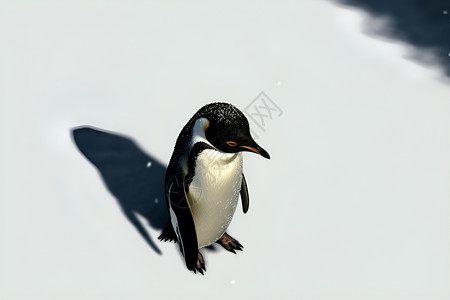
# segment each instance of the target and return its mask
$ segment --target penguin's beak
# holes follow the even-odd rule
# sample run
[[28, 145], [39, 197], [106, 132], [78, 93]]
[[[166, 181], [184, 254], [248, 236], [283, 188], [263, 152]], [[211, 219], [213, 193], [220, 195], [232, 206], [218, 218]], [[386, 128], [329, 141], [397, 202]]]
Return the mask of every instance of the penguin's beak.
[[249, 144], [248, 142], [249, 145], [239, 145], [240, 148], [243, 148], [243, 151], [250, 151], [258, 154], [264, 157], [265, 158], [270, 159], [270, 156], [268, 152], [257, 144], [252, 138]]

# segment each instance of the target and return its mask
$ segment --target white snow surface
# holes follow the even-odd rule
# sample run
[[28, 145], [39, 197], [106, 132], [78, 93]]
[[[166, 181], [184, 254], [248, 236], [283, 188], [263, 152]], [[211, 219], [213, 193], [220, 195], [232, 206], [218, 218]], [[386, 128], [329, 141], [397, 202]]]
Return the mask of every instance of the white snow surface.
[[[1, 116], [0, 179], [0, 299], [331, 299], [410, 299], [450, 299], [450, 86], [439, 79], [439, 72], [404, 60], [406, 46], [369, 37], [361, 33], [362, 13], [341, 8], [325, 1], [144, 1], [54, 0], [32, 1], [19, 0], [0, 2], [0, 112]], [[250, 119], [258, 143], [272, 155], [270, 161], [251, 153], [244, 153], [244, 170], [250, 193], [250, 211], [244, 215], [239, 204], [228, 232], [246, 247], [236, 255], [221, 249], [203, 252], [207, 271], [204, 276], [187, 271], [177, 244], [156, 242], [163, 255], [156, 254], [126, 219], [113, 196], [106, 188], [96, 168], [81, 155], [70, 138], [71, 127], [90, 125], [132, 137], [143, 150], [167, 164], [179, 131], [200, 106], [213, 101], [229, 101], [244, 111], [262, 90], [283, 111], [265, 119], [264, 132]], [[153, 240], [160, 233], [148, 227]]]

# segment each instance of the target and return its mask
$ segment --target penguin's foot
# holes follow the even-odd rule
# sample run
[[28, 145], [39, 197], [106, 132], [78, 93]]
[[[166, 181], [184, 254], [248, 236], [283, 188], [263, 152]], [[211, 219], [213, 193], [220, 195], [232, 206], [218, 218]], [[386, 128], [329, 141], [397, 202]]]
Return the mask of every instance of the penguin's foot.
[[199, 251], [198, 254], [198, 258], [197, 263], [195, 268], [193, 270], [195, 274], [198, 270], [203, 276], [204, 274], [203, 270], [206, 271], [205, 264], [205, 262], [201, 253]]
[[229, 235], [225, 232], [221, 238], [215, 243], [217, 243], [224, 247], [227, 250], [236, 254], [235, 250], [242, 251], [242, 250], [244, 247], [235, 239]]
[[174, 241], [176, 244], [178, 241], [177, 237], [173, 228], [170, 219], [167, 224], [163, 230], [161, 234], [158, 238], [161, 241], [165, 241], [163, 242], [170, 241]]

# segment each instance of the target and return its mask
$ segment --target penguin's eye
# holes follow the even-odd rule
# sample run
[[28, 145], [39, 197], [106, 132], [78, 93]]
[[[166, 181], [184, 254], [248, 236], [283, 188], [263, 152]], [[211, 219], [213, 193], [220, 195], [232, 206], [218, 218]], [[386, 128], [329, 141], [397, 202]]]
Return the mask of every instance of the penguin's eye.
[[232, 141], [227, 141], [226, 143], [230, 146], [235, 146], [238, 144], [236, 142]]

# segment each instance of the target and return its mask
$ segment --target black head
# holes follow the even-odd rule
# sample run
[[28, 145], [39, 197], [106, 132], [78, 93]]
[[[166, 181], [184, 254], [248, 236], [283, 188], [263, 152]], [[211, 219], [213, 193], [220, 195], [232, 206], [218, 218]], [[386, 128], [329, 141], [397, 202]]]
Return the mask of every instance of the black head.
[[202, 107], [193, 117], [192, 122], [205, 117], [209, 122], [205, 125], [205, 135], [207, 140], [220, 151], [228, 153], [234, 153], [242, 151], [248, 151], [257, 153], [266, 158], [270, 159], [268, 152], [258, 145], [251, 136], [248, 121], [244, 114], [236, 107], [228, 103], [212, 103]]

